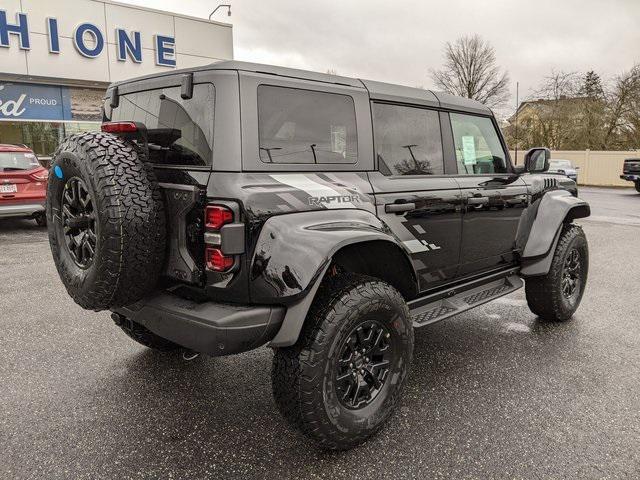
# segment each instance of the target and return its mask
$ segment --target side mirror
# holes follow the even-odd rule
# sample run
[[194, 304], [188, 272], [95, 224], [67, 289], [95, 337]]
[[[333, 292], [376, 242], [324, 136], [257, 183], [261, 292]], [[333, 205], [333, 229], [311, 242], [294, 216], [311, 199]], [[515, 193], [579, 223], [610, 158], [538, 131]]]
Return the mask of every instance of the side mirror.
[[530, 173], [542, 173], [549, 170], [551, 153], [548, 148], [531, 148], [525, 155], [524, 162], [526, 171]]

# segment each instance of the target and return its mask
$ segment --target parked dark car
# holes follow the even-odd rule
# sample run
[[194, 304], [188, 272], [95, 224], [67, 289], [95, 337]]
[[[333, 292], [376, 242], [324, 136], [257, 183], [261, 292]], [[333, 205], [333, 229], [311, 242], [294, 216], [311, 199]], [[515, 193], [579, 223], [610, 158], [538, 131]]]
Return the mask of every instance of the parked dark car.
[[620, 177], [621, 179], [633, 182], [637, 191], [640, 192], [640, 158], [631, 158], [624, 161], [623, 169], [623, 173]]
[[48, 171], [42, 167], [33, 151], [25, 146], [9, 145], [0, 144], [0, 218], [18, 217], [33, 218], [41, 226], [46, 225], [45, 206]]
[[111, 310], [114, 321], [135, 341], [161, 352], [183, 348], [215, 356], [239, 353], [268, 344], [274, 351], [272, 375], [275, 404], [288, 421], [324, 448], [343, 449], [358, 445], [379, 430], [397, 406], [413, 360], [414, 330], [477, 306], [525, 286], [528, 305], [544, 321], [568, 321], [579, 306], [588, 277], [588, 247], [584, 232], [573, 220], [590, 215], [589, 205], [578, 198], [575, 181], [548, 173], [550, 150], [541, 147], [527, 152], [525, 166], [515, 168], [492, 112], [481, 103], [440, 93], [365, 80], [241, 62], [223, 62], [209, 66], [142, 78], [110, 85], [105, 99], [103, 133], [83, 133], [66, 139], [54, 157], [47, 209], [51, 250], [61, 278], [73, 300], [88, 310]]

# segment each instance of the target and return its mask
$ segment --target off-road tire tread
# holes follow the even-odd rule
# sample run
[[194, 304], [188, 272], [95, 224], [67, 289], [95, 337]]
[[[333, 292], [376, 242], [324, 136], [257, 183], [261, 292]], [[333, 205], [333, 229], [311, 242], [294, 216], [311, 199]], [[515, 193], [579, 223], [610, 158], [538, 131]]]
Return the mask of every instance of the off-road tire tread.
[[[83, 179], [93, 187], [100, 223], [100, 240], [103, 245], [101, 258], [93, 266], [98, 269], [95, 283], [84, 288], [74, 283], [72, 275], [58, 259], [60, 248], [67, 248], [58, 244], [53, 228], [49, 229], [50, 242], [56, 266], [70, 296], [82, 307], [96, 311], [126, 306], [139, 300], [155, 286], [164, 262], [165, 250], [165, 215], [162, 194], [153, 170], [140, 150], [133, 143], [110, 134], [98, 132], [89, 132], [71, 136], [64, 140], [56, 151], [52, 165], [56, 165], [57, 158], [66, 152], [70, 152], [86, 161], [90, 178]], [[52, 223], [52, 210], [47, 208], [47, 220]]]
[[[566, 223], [563, 227], [554, 255], [549, 272], [546, 275], [527, 278], [525, 282], [525, 290], [527, 302], [531, 311], [543, 320], [554, 322], [562, 322], [570, 319], [572, 315], [569, 315], [562, 306], [561, 301], [562, 294], [560, 278], [562, 273], [564, 254], [572, 241], [577, 237], [583, 237], [586, 242], [586, 237], [581, 227], [577, 225]], [[586, 272], [584, 272], [583, 287], [586, 282]]]
[[[393, 411], [401, 396], [402, 389], [408, 372], [407, 368], [388, 405], [388, 412], [382, 421], [373, 429], [363, 433], [341, 432], [337, 434], [322, 412], [324, 408], [322, 395], [317, 395], [318, 389], [313, 386], [315, 380], [304, 372], [326, 357], [332, 337], [328, 331], [343, 320], [335, 311], [336, 305], [340, 304], [348, 311], [352, 311], [352, 304], [359, 298], [373, 299], [383, 297], [402, 305], [405, 311], [405, 318], [410, 321], [408, 308], [401, 294], [389, 284], [372, 277], [350, 273], [343, 273], [324, 279], [319, 289], [309, 312], [297, 343], [291, 347], [275, 349], [272, 373], [273, 394], [278, 409], [291, 426], [300, 430], [322, 448], [330, 450], [342, 450], [359, 445], [378, 432]], [[412, 351], [414, 340], [413, 328], [408, 328], [409, 343]]]

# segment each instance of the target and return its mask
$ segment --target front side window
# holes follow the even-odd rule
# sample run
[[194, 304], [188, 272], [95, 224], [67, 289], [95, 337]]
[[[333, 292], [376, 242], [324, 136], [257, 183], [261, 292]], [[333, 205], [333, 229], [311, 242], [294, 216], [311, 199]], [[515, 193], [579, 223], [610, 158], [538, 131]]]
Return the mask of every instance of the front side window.
[[156, 164], [206, 166], [211, 164], [212, 158], [214, 107], [215, 88], [210, 84], [198, 84], [194, 86], [192, 99], [181, 99], [181, 87], [174, 87], [144, 91], [121, 95], [118, 108], [108, 108], [109, 99], [105, 105], [105, 119], [109, 121], [133, 121], [142, 123], [146, 126], [149, 145], [149, 160]]
[[450, 114], [459, 174], [483, 174], [506, 173], [507, 169], [506, 156], [498, 135], [491, 118], [453, 113]]
[[354, 164], [357, 160], [357, 139], [355, 109], [353, 100], [350, 96], [316, 91], [261, 85], [258, 88], [258, 108], [259, 152], [260, 158], [264, 163], [295, 164]]
[[376, 153], [380, 172], [386, 175], [440, 175], [444, 173], [443, 154], [439, 115], [436, 111], [418, 108], [374, 103], [373, 108]]

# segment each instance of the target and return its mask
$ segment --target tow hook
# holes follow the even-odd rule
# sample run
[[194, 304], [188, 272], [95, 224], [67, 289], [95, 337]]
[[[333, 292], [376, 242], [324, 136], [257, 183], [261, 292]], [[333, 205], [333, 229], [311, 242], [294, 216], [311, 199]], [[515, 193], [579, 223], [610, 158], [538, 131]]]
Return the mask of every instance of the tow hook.
[[199, 357], [200, 353], [189, 349], [185, 349], [182, 354], [183, 360], [187, 361], [191, 361]]

